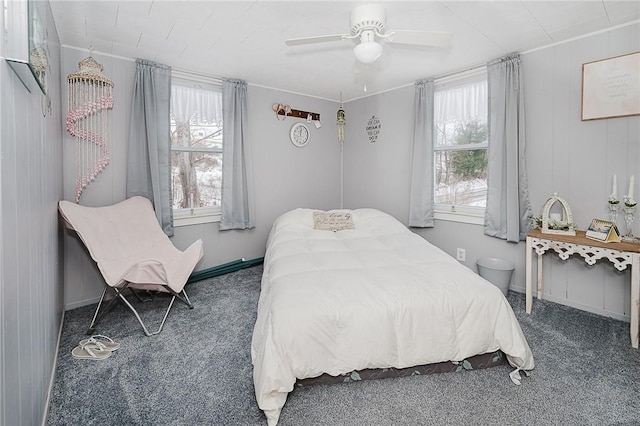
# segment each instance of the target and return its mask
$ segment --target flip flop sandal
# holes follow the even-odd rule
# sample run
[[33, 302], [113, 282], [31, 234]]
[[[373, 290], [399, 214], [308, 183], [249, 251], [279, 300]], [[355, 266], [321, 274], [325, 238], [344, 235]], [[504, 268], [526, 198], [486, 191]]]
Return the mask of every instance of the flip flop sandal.
[[72, 356], [77, 359], [83, 359], [102, 360], [107, 358], [111, 356], [112, 352], [98, 349], [98, 347], [90, 344], [86, 344], [84, 345], [75, 347], [72, 351]]
[[99, 350], [112, 352], [120, 348], [120, 343], [115, 342], [107, 336], [101, 335], [94, 335], [87, 339], [82, 340], [78, 343], [82, 346], [89, 344], [97, 347]]

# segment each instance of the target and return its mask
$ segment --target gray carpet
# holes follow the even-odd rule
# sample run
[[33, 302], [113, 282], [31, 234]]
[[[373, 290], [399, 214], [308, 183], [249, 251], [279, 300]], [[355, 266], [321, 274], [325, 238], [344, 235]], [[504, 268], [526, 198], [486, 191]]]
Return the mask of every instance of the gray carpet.
[[[640, 425], [640, 351], [630, 347], [628, 324], [545, 301], [535, 301], [533, 315], [524, 314], [524, 295], [510, 292], [509, 298], [534, 354], [536, 368], [520, 387], [510, 383], [507, 366], [482, 370], [296, 388], [289, 396], [278, 425], [463, 425], [467, 424], [546, 425]], [[187, 291], [196, 309], [190, 310], [180, 302], [175, 305], [161, 335], [147, 338], [130, 312], [119, 305], [103, 320], [96, 331], [111, 336], [123, 346], [108, 359], [101, 361], [74, 360], [69, 353], [84, 336], [95, 306], [79, 308], [66, 313], [56, 375], [49, 410], [47, 425], [266, 425], [266, 421], [255, 400], [250, 357], [250, 344], [259, 293], [262, 267], [258, 266], [188, 285]], [[141, 315], [159, 324], [165, 299], [158, 299], [142, 308]]]

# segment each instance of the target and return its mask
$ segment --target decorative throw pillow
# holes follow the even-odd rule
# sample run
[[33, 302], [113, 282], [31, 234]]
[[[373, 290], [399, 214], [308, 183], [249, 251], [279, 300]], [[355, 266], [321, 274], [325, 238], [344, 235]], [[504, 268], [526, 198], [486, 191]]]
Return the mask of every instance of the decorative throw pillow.
[[314, 229], [321, 230], [328, 230], [336, 232], [337, 231], [349, 229], [354, 229], [351, 213], [345, 212], [327, 212], [315, 211], [313, 213], [314, 225]]

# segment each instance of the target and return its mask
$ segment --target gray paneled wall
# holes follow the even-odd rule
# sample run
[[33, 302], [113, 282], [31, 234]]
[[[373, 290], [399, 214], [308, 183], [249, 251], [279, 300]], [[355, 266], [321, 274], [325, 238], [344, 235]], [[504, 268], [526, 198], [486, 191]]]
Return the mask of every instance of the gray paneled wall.
[[[538, 213], [546, 200], [555, 190], [568, 201], [572, 209], [575, 221], [581, 229], [585, 229], [593, 218], [607, 218], [607, 198], [611, 190], [612, 175], [618, 175], [618, 195], [627, 194], [627, 185], [630, 175], [640, 176], [640, 117], [615, 118], [581, 122], [582, 64], [640, 50], [640, 25], [636, 24], [523, 55], [523, 69], [525, 81], [530, 192], [534, 212]], [[618, 272], [604, 262], [591, 267], [578, 259], [563, 262], [547, 254], [544, 269], [545, 296], [552, 300], [617, 317], [628, 317], [630, 306], [630, 271]], [[624, 222], [620, 216], [617, 223], [624, 232]], [[634, 227], [636, 235], [640, 227], [637, 220]]]
[[[640, 116], [581, 122], [580, 117], [582, 63], [640, 51], [640, 25], [636, 24], [523, 54], [522, 61], [526, 109], [527, 161], [532, 208], [536, 216], [553, 192], [557, 192], [569, 202], [579, 229], [585, 229], [593, 217], [607, 218], [606, 204], [613, 174], [618, 176], [618, 194], [626, 194], [629, 175], [640, 176]], [[407, 223], [409, 188], [413, 99], [413, 85], [386, 93], [351, 102], [346, 105], [347, 119], [345, 151], [345, 207], [378, 207]], [[544, 260], [545, 297], [555, 301], [628, 321], [630, 305], [630, 271], [618, 272], [604, 262], [589, 267], [579, 258], [564, 262], [548, 254]], [[458, 246], [466, 249], [466, 265], [475, 270], [477, 257], [492, 255], [510, 259], [517, 266], [511, 288], [524, 293], [524, 243], [514, 244], [484, 236], [482, 226], [436, 220], [435, 228], [415, 231], [453, 256]], [[365, 131], [366, 121], [375, 114], [382, 122], [382, 131], [377, 143], [369, 143]], [[634, 231], [637, 236], [640, 230], [640, 217], [636, 217]], [[618, 224], [624, 230], [623, 219], [619, 218]]]
[[[50, 74], [48, 84], [52, 110], [43, 117], [45, 101], [41, 94], [28, 92], [7, 64], [4, 57], [0, 57], [0, 242], [0, 425], [37, 425], [43, 423], [46, 410], [49, 384], [52, 377], [63, 310], [62, 297], [63, 288], [61, 228], [58, 221], [57, 202], [62, 196], [61, 86], [59, 46], [56, 30], [49, 30]], [[0, 47], [4, 46], [4, 25], [1, 25]]]

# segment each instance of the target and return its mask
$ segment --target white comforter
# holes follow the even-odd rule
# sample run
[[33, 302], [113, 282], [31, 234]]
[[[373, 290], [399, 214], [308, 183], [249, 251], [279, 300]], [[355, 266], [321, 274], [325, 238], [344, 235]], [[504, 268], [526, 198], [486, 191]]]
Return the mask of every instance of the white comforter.
[[460, 361], [473, 355], [502, 350], [512, 365], [528, 371], [534, 367], [532, 354], [511, 308], [501, 291], [385, 213], [371, 209], [351, 210], [355, 229], [332, 232], [313, 229], [312, 209], [297, 209], [281, 216], [275, 221], [267, 243], [261, 292], [252, 343], [255, 389], [258, 405], [265, 413], [269, 425], [276, 425], [288, 393], [293, 390], [296, 379], [315, 377], [323, 373], [338, 375], [366, 368], [404, 367], [446, 361]]

